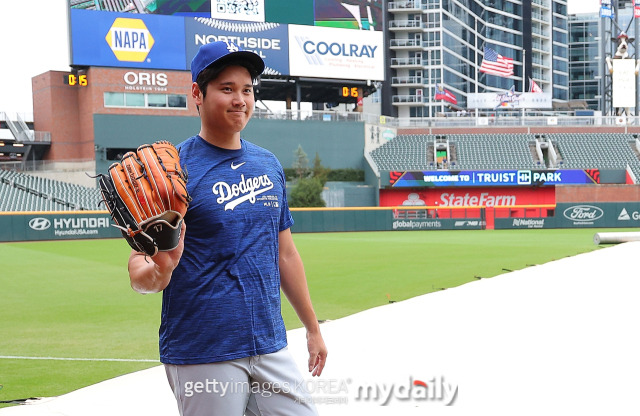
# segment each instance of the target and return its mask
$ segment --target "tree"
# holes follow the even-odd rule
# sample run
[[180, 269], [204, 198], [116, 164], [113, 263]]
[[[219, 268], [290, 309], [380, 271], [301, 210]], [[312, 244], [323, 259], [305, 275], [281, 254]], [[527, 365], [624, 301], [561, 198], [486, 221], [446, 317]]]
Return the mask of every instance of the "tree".
[[329, 174], [331, 170], [322, 166], [320, 158], [318, 152], [316, 152], [314, 160], [312, 169], [313, 177], [319, 180], [323, 186], [326, 184]]
[[288, 200], [290, 207], [324, 207], [326, 204], [321, 195], [325, 183], [328, 175], [328, 169], [322, 167], [320, 158], [317, 152], [313, 163], [313, 168], [309, 170], [307, 154], [303, 150], [301, 144], [294, 152], [294, 159], [292, 167], [296, 172], [296, 178], [295, 183], [291, 190]]
[[316, 178], [310, 177], [312, 178], [302, 178], [298, 179], [295, 185], [292, 189], [288, 200], [291, 207], [323, 207], [326, 205], [324, 200], [322, 199], [321, 195], [323, 188], [323, 184]]
[[309, 163], [307, 155], [303, 150], [300, 144], [294, 152], [294, 157], [293, 161], [292, 168], [296, 170], [297, 178], [303, 178], [306, 174], [308, 170], [308, 163]]

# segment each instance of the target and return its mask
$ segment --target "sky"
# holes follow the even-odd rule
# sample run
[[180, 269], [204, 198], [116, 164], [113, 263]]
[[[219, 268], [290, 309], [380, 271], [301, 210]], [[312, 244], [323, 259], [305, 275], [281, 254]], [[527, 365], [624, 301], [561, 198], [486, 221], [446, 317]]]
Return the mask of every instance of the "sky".
[[[31, 121], [33, 109], [31, 79], [35, 76], [50, 71], [69, 71], [68, 23], [67, 8], [68, 0], [0, 0], [0, 39], [2, 40], [0, 66], [0, 111], [8, 114], [10, 118], [17, 113]], [[598, 10], [599, 0], [568, 0], [568, 13], [580, 13]]]

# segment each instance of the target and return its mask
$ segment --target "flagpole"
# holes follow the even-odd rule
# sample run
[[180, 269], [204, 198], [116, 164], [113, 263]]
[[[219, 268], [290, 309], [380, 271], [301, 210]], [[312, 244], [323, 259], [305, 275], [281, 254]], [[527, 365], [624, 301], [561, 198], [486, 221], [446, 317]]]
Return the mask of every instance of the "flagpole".
[[[522, 88], [522, 92], [525, 93], [526, 91], [526, 48], [525, 50], [523, 46], [522, 53], [523, 51], [523, 58], [522, 65], [523, 63], [522, 70], [523, 68], [522, 75], [522, 79], [523, 83]], [[524, 126], [525, 109], [523, 106], [522, 111], [522, 122]]]

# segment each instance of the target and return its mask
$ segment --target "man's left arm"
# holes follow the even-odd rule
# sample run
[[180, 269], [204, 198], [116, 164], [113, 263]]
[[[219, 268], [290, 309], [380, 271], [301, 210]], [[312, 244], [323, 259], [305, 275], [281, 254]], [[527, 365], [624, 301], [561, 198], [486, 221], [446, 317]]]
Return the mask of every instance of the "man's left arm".
[[309, 352], [309, 370], [313, 376], [320, 376], [325, 365], [327, 354], [327, 349], [321, 334], [319, 324], [310, 297], [303, 262], [295, 246], [290, 229], [279, 232], [279, 263], [281, 282], [281, 289], [291, 304], [307, 331], [307, 344]]

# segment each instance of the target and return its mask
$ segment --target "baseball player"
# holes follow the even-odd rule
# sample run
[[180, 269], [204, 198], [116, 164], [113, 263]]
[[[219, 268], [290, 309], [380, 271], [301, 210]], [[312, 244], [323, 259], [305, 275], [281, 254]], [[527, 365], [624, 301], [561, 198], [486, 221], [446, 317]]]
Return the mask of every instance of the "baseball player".
[[142, 293], [163, 291], [160, 333], [160, 356], [182, 415], [315, 415], [316, 411], [308, 394], [302, 387], [302, 377], [287, 350], [286, 330], [281, 316], [280, 289], [286, 295], [306, 329], [309, 355], [308, 368], [313, 376], [320, 376], [325, 365], [327, 351], [309, 295], [303, 264], [294, 244], [290, 229], [293, 223], [287, 201], [283, 169], [273, 154], [241, 138], [241, 133], [252, 115], [255, 101], [253, 88], [265, 65], [257, 54], [242, 50], [234, 43], [214, 42], [200, 47], [191, 64], [193, 97], [201, 118], [201, 132], [178, 145], [181, 164], [188, 173], [187, 189], [192, 199], [184, 218], [181, 239], [176, 249], [145, 258], [144, 253], [132, 251], [129, 261], [129, 271], [132, 288]]

